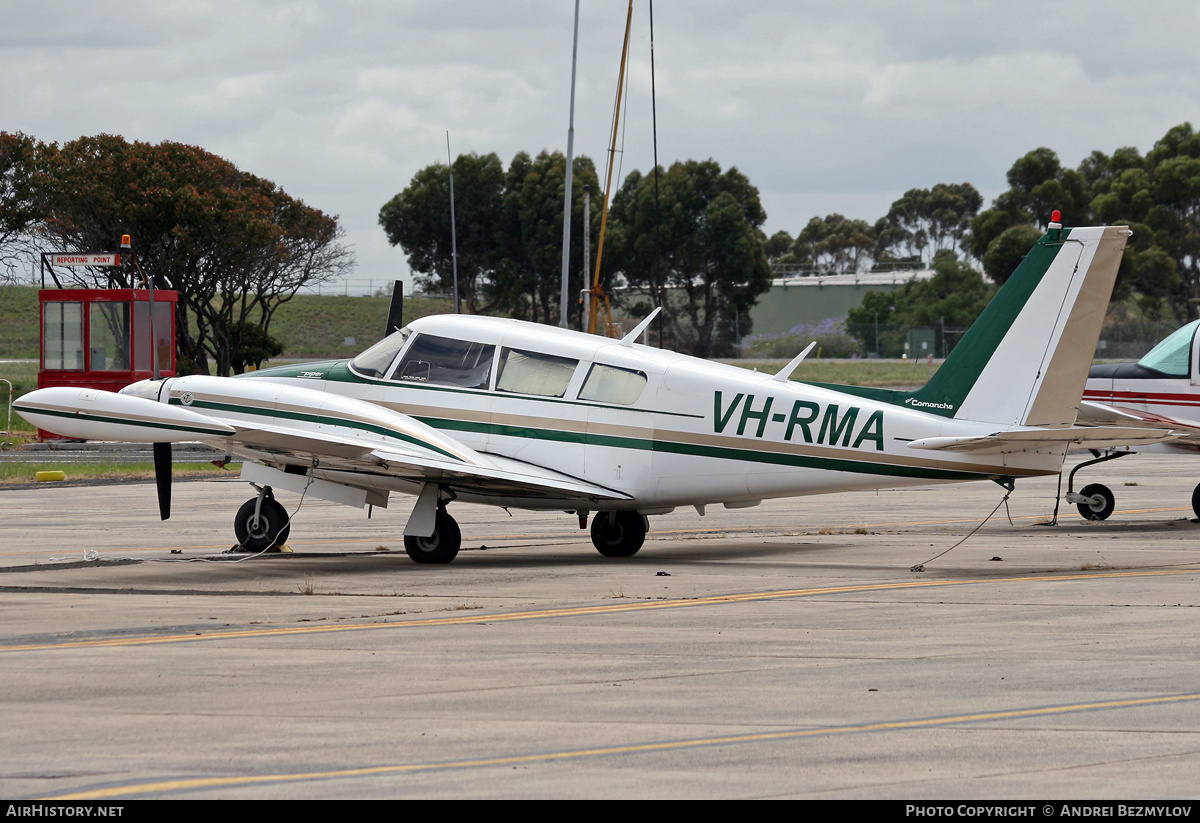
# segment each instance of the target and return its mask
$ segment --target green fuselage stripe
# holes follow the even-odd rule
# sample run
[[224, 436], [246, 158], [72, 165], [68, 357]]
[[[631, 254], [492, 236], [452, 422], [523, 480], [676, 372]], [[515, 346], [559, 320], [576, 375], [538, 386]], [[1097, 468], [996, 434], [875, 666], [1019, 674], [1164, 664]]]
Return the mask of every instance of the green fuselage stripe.
[[944, 480], [967, 480], [1001, 476], [1000, 472], [985, 473], [942, 469], [930, 467], [900, 466], [834, 458], [817, 457], [649, 439], [473, 422], [450, 419], [422, 417], [420, 421], [436, 429], [608, 447], [690, 455], [765, 464], [781, 465], [865, 474]]
[[228, 432], [177, 423], [146, 421], [108, 416], [85, 411], [69, 412], [41, 407], [24, 407], [14, 406], [19, 411], [26, 411], [30, 413], [76, 420], [92, 421], [146, 428], [152, 428], [200, 434], [207, 436], [228, 436]]

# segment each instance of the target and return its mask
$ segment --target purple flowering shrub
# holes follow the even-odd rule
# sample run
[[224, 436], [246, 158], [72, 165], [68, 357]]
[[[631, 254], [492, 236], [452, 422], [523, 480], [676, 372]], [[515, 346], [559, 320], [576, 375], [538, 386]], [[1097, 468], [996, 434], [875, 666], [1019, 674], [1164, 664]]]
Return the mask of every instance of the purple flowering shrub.
[[843, 316], [825, 319], [815, 324], [800, 324], [783, 333], [752, 335], [742, 338], [741, 347], [742, 357], [777, 359], [791, 359], [813, 340], [817, 341], [817, 347], [810, 356], [816, 357], [819, 349], [822, 358], [850, 358], [863, 356], [863, 344], [846, 330], [847, 317]]

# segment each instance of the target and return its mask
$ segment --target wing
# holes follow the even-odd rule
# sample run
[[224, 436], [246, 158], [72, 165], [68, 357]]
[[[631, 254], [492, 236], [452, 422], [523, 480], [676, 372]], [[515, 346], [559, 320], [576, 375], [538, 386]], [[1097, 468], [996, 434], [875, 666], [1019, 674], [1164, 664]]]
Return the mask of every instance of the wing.
[[1189, 420], [1165, 415], [1150, 411], [1120, 406], [1110, 406], [1083, 400], [1080, 406], [1078, 422], [1084, 425], [1106, 425], [1111, 423], [1140, 428], [1168, 428], [1174, 433], [1169, 442], [1172, 446], [1200, 447], [1200, 421]]
[[[535, 502], [544, 507], [588, 507], [601, 500], [629, 500], [627, 494], [533, 464], [479, 452], [409, 416], [375, 404], [303, 387], [232, 378], [189, 376], [160, 382], [144, 381], [117, 393], [61, 387], [30, 392], [13, 405], [28, 421], [50, 432], [82, 439], [117, 439], [138, 442], [203, 441], [274, 470], [278, 479], [291, 474], [294, 483], [321, 497], [358, 505], [386, 505], [388, 490], [418, 492], [423, 484], [433, 483], [457, 495], [486, 500]], [[310, 478], [364, 492], [349, 496], [312, 486]]]

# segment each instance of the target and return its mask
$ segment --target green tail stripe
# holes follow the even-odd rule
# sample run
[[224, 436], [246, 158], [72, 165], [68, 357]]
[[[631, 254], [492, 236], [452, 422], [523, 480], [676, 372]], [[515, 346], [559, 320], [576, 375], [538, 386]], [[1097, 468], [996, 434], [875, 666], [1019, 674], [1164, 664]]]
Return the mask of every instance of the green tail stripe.
[[972, 390], [980, 376], [1048, 270], [1069, 234], [1071, 229], [1062, 229], [1062, 240], [1044, 235], [1029, 252], [1012, 275], [987, 306], [926, 385], [914, 392], [819, 383], [811, 384], [878, 401], [952, 418]]

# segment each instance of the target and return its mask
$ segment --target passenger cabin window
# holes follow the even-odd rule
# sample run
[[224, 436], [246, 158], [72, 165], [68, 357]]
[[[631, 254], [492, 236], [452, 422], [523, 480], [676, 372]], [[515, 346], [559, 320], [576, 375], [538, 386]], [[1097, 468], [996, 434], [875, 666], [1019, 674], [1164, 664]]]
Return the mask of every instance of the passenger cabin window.
[[609, 366], [597, 363], [593, 365], [584, 383], [579, 395], [580, 399], [622, 405], [632, 405], [638, 400], [647, 382], [647, 377], [643, 372]]
[[1153, 348], [1148, 354], [1138, 361], [1141, 366], [1160, 372], [1169, 377], [1190, 377], [1190, 361], [1193, 338], [1200, 320], [1196, 320], [1178, 329]]
[[389, 377], [393, 380], [468, 388], [484, 389], [488, 387], [495, 346], [429, 335], [419, 334]]
[[496, 390], [547, 397], [563, 397], [579, 362], [574, 359], [513, 349], [502, 349]]
[[369, 348], [351, 360], [349, 365], [356, 372], [366, 377], [383, 378], [389, 368], [410, 334], [410, 330], [406, 328], [395, 332]]

